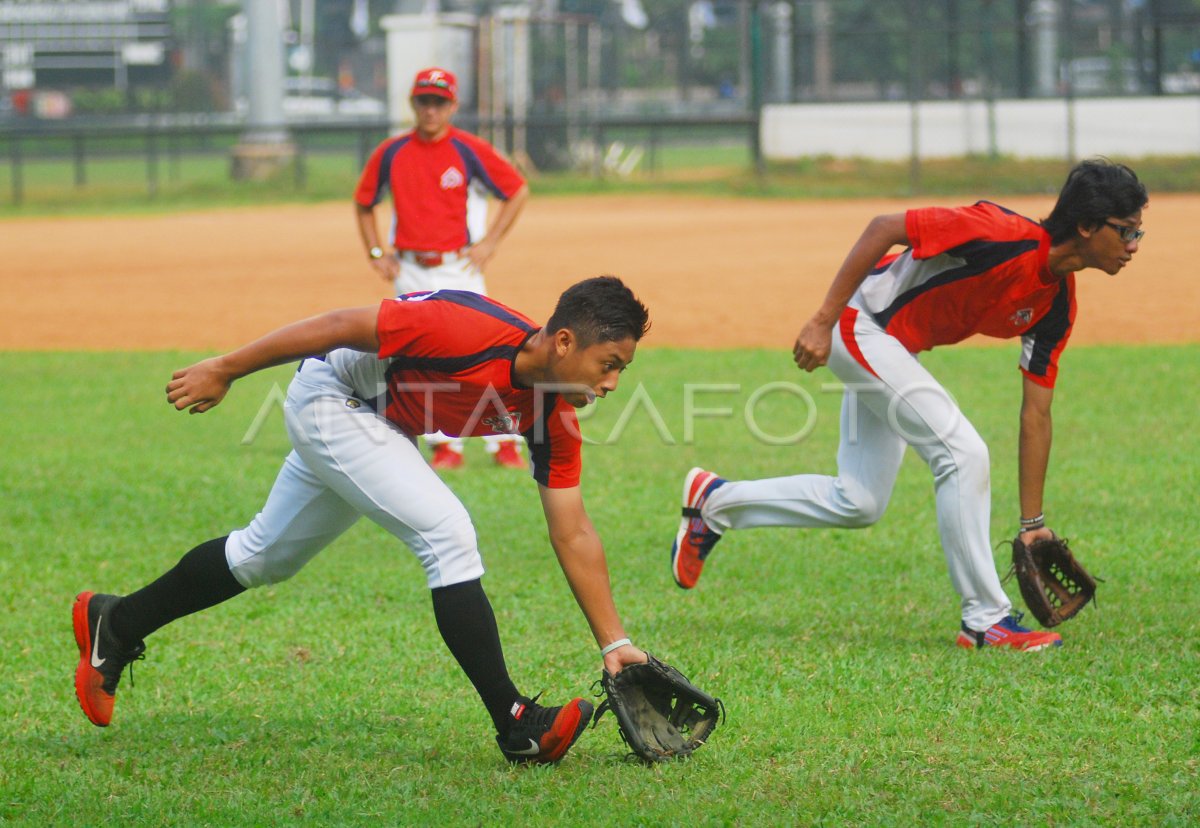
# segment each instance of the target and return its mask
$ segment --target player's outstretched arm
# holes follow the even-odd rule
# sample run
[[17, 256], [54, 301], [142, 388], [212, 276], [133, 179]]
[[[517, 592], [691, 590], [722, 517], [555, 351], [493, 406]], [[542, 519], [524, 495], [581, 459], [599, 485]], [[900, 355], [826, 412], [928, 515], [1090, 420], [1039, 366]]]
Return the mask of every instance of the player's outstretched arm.
[[345, 347], [368, 352], [378, 351], [379, 343], [376, 328], [378, 307], [371, 307], [336, 310], [288, 325], [230, 353], [205, 360], [175, 372], [166, 388], [167, 400], [178, 410], [190, 409], [190, 413], [202, 413], [219, 404], [235, 380], [259, 370], [310, 356], [322, 355], [336, 348]]
[[[571, 589], [600, 647], [627, 638], [613, 599], [606, 559], [601, 541], [585, 510], [579, 487], [552, 489], [539, 485], [539, 492], [547, 522], [551, 543]], [[628, 664], [646, 662], [646, 653], [629, 643], [603, 656], [605, 669], [614, 675]]]
[[[1023, 393], [1020, 417], [1019, 450], [1019, 495], [1022, 518], [1030, 518], [1043, 514], [1043, 499], [1052, 441], [1052, 426], [1051, 409], [1053, 398], [1053, 389], [1036, 383], [1027, 376], [1023, 376]], [[1052, 531], [1047, 526], [1033, 530], [1021, 531], [1021, 541], [1028, 544], [1038, 539], [1048, 539], [1053, 537]]]

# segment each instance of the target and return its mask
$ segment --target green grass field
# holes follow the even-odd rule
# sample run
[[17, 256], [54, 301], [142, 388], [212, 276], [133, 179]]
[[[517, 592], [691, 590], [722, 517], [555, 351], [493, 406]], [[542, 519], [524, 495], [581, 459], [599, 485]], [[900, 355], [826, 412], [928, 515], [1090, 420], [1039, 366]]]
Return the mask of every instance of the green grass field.
[[[200, 418], [176, 414], [161, 394], [170, 371], [193, 360], [192, 354], [0, 354], [1, 635], [5, 644], [0, 769], [0, 822], [17, 824], [700, 825], [1194, 825], [1200, 818], [1200, 711], [1195, 493], [1200, 487], [1195, 419], [1200, 347], [1072, 348], [1064, 358], [1046, 511], [1103, 583], [1097, 605], [1063, 627], [1066, 646], [1049, 653], [967, 652], [952, 647], [959, 614], [937, 541], [929, 475], [910, 452], [888, 513], [876, 527], [855, 532], [747, 531], [723, 540], [695, 592], [675, 589], [666, 566], [681, 475], [697, 462], [737, 478], [833, 469], [838, 399], [830, 374], [803, 375], [777, 351], [696, 352], [645, 348], [615, 394], [586, 423], [585, 497], [607, 545], [617, 601], [634, 638], [725, 700], [729, 720], [693, 760], [649, 769], [627, 762], [611, 716], [587, 733], [558, 768], [509, 769], [494, 745], [486, 715], [440, 642], [416, 559], [375, 526], [361, 522], [294, 579], [173, 624], [149, 639], [148, 657], [122, 682], [114, 724], [104, 731], [86, 723], [70, 681], [77, 657], [67, 613], [78, 590], [130, 591], [166, 570], [192, 545], [244, 524], [261, 504], [288, 444], [270, 389], [289, 380], [287, 367], [243, 380], [219, 409]], [[601, 663], [547, 543], [532, 480], [487, 465], [477, 440], [469, 446], [471, 467], [446, 479], [474, 513], [511, 670], [520, 687], [554, 702], [589, 690]], [[1015, 437], [1019, 384], [1014, 348], [964, 348], [926, 357], [992, 447], [996, 543], [1008, 536], [1016, 518]], [[767, 445], [745, 423], [752, 392], [775, 381], [795, 382], [816, 400], [811, 435], [791, 445]], [[751, 412], [759, 434], [793, 434], [808, 416], [797, 395], [782, 392], [765, 396]], [[686, 417], [684, 383], [736, 385], [698, 395], [697, 402], [726, 416]], [[246, 438], [264, 404], [268, 417], [256, 437]]]

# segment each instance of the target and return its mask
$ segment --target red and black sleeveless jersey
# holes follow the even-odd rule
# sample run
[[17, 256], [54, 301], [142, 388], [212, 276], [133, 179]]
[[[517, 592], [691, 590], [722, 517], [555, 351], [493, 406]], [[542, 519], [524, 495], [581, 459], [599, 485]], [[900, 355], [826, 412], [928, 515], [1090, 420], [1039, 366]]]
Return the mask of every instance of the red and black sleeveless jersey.
[[958, 342], [976, 333], [999, 338], [1023, 337], [1021, 369], [1032, 381], [1051, 388], [1056, 380], [1059, 356], [1067, 343], [1076, 313], [1074, 273], [1060, 279], [1049, 272], [1047, 261], [1051, 238], [1039, 223], [983, 200], [969, 207], [913, 209], [906, 213], [906, 230], [911, 246], [902, 253], [884, 258], [859, 288], [852, 303], [869, 314], [912, 353]]

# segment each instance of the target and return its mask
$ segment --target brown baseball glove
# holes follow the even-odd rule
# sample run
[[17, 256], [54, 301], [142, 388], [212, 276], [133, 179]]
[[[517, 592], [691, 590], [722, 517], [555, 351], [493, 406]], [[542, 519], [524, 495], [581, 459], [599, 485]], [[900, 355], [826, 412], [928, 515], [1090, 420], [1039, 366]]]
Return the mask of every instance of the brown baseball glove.
[[1013, 542], [1013, 564], [1009, 576], [1015, 573], [1022, 596], [1030, 611], [1045, 628], [1053, 627], [1073, 617], [1094, 597], [1097, 586], [1096, 579], [1086, 571], [1073, 554], [1066, 539], [1058, 538], [1038, 540], [1027, 546], [1017, 537]]

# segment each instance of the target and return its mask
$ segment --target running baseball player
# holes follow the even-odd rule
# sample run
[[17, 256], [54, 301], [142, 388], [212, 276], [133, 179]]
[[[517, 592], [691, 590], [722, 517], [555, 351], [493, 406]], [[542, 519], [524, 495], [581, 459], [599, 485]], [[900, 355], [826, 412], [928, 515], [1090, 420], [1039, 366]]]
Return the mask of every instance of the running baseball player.
[[501, 753], [512, 763], [550, 763], [561, 759], [583, 730], [594, 706], [578, 696], [562, 706], [546, 707], [518, 691], [507, 671], [494, 613], [482, 586], [483, 565], [471, 516], [420, 454], [414, 438], [432, 425], [452, 435], [518, 434], [527, 441], [551, 543], [569, 584], [601, 649], [604, 670], [614, 673], [647, 657], [628, 640], [614, 604], [603, 546], [585, 510], [580, 488], [581, 438], [575, 411], [614, 391], [649, 323], [646, 309], [618, 278], [597, 276], [564, 291], [549, 322], [542, 328], [520, 313], [470, 291], [445, 291], [411, 294], [370, 307], [334, 311], [284, 327], [240, 349], [175, 372], [167, 388], [167, 401], [177, 409], [202, 414], [220, 403], [235, 380], [260, 369], [304, 358], [288, 389], [284, 421], [293, 446], [260, 512], [247, 526], [195, 547], [159, 579], [123, 597], [86, 591], [76, 596], [72, 622], [79, 654], [74, 686], [85, 715], [97, 726], [109, 725], [122, 668], [145, 653], [144, 638], [172, 621], [230, 599], [248, 589], [287, 580], [364, 514], [410, 548], [424, 567], [439, 633], [492, 716]]
[[[1028, 652], [1062, 644], [1060, 634], [1021, 627], [997, 575], [989, 537], [991, 500], [988, 447], [945, 390], [916, 358], [919, 352], [977, 335], [1022, 338], [1023, 399], [1020, 416], [1019, 455], [1020, 539], [1025, 543], [1054, 536], [1043, 516], [1043, 496], [1051, 444], [1051, 405], [1060, 357], [1076, 318], [1075, 271], [1091, 268], [1118, 274], [1138, 250], [1147, 191], [1130, 168], [1101, 159], [1081, 162], [1070, 172], [1050, 217], [1039, 223], [986, 201], [955, 209], [933, 207], [874, 217], [845, 259], [821, 307], [800, 331], [793, 350], [797, 366], [810, 372], [825, 364], [845, 383], [836, 476], [805, 474], [765, 480], [731, 481], [699, 468], [689, 471], [683, 485], [683, 512], [671, 555], [672, 574], [680, 588], [693, 589], [717, 541], [727, 530], [766, 526], [859, 528], [877, 522], [887, 507], [906, 447], [911, 445], [933, 473], [938, 528], [952, 584], [961, 597], [960, 647], [1005, 647]], [[888, 252], [898, 244], [907, 248], [899, 254]]]
[[[483, 270], [518, 217], [528, 197], [528, 187], [520, 173], [487, 142], [451, 125], [458, 108], [457, 78], [447, 70], [432, 67], [417, 73], [409, 98], [416, 120], [415, 129], [384, 141], [374, 150], [364, 169], [354, 195], [357, 224], [370, 263], [376, 273], [394, 287], [396, 295], [417, 291], [451, 289], [487, 294]], [[463, 440], [432, 433], [425, 438], [433, 451], [431, 463], [437, 469], [453, 469], [463, 465]], [[520, 440], [508, 435], [484, 436], [485, 446], [498, 465], [513, 468], [525, 468], [519, 449]], [[386, 252], [378, 234], [376, 208], [390, 189], [392, 197], [391, 253]], [[497, 197], [501, 204], [488, 228], [486, 195]]]

